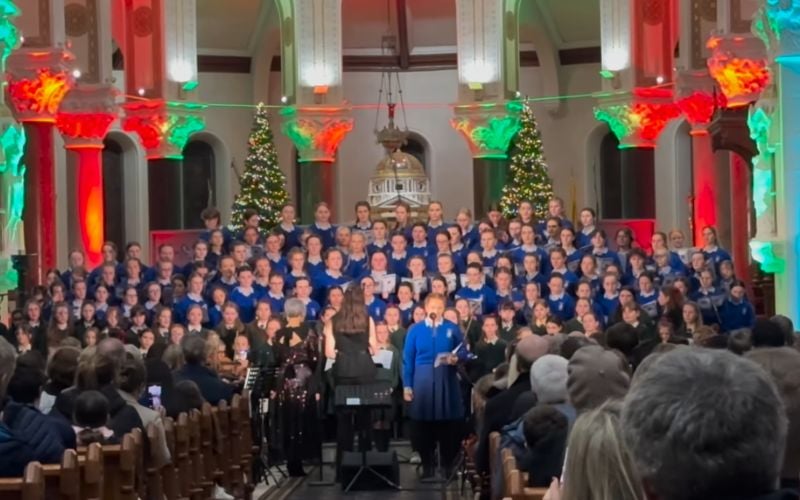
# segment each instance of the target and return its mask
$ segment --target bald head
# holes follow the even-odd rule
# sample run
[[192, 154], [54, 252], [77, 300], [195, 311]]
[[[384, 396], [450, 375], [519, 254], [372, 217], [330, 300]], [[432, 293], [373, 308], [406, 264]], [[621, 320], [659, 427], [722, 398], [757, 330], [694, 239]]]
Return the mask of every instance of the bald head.
[[96, 353], [108, 356], [114, 361], [117, 366], [120, 366], [125, 359], [125, 345], [119, 340], [115, 338], [107, 338], [102, 340], [97, 344]]

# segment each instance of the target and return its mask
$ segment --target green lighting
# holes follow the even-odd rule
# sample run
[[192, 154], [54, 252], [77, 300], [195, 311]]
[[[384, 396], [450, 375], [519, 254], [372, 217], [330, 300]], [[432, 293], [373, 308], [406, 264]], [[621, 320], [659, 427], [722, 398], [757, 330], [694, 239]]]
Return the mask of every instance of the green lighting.
[[615, 74], [615, 73], [609, 70], [601, 70], [599, 73], [602, 78], [610, 80], [614, 78]]
[[0, 175], [4, 175], [7, 188], [5, 208], [6, 212], [6, 223], [4, 239], [7, 242], [18, 241], [25, 201], [25, 167], [21, 160], [23, 156], [26, 139], [25, 132], [21, 125], [15, 123], [9, 124], [0, 136], [0, 148], [2, 146], [3, 160], [0, 164]]
[[197, 81], [188, 81], [183, 84], [182, 89], [184, 91], [189, 92], [194, 90], [199, 86], [199, 82]]
[[758, 218], [764, 215], [772, 204], [775, 197], [774, 184], [774, 177], [771, 169], [765, 169], [757, 168], [753, 170], [753, 190], [752, 195], [756, 217]]
[[785, 260], [779, 257], [775, 253], [775, 247], [773, 242], [768, 242], [751, 240], [749, 244], [753, 259], [759, 263], [762, 270], [766, 273], [782, 274], [785, 269]]
[[756, 144], [759, 154], [752, 159], [753, 168], [752, 193], [754, 208], [757, 217], [763, 216], [774, 203], [775, 193], [775, 180], [771, 162], [771, 158], [775, 150], [770, 143], [770, 135], [773, 119], [761, 107], [750, 110], [747, 122], [750, 132], [750, 136]]
[[634, 125], [630, 120], [628, 107], [625, 105], [612, 105], [601, 108], [595, 108], [594, 112], [596, 120], [606, 122], [614, 135], [615, 135], [620, 142], [634, 131]]
[[170, 131], [167, 137], [167, 141], [178, 149], [182, 151], [191, 136], [196, 133], [202, 131], [205, 127], [205, 122], [203, 118], [198, 116], [184, 116], [170, 115], [167, 129]]
[[0, 43], [2, 43], [2, 50], [0, 57], [4, 68], [5, 62], [10, 53], [18, 47], [20, 43], [20, 34], [18, 29], [11, 21], [22, 13], [19, 8], [12, 0], [0, 0]]

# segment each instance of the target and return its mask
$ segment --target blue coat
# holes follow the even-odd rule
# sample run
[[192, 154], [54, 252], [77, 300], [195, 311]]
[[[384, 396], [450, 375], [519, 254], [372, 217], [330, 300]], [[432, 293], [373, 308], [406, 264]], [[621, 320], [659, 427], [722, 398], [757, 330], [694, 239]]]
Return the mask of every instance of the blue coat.
[[445, 320], [434, 329], [429, 319], [413, 325], [409, 330], [405, 342], [403, 357], [403, 387], [413, 389], [413, 399], [409, 408], [409, 416], [415, 420], [432, 421], [461, 419], [464, 415], [464, 407], [455, 366], [445, 365], [434, 367], [434, 362], [439, 354], [452, 352], [459, 345], [457, 353], [460, 359], [466, 359], [467, 350], [459, 327], [453, 323]]
[[76, 440], [74, 431], [66, 421], [43, 414], [36, 408], [30, 405], [21, 404], [14, 401], [9, 401], [4, 408], [3, 415], [3, 421], [14, 433], [27, 441], [33, 452], [35, 460], [45, 463], [60, 463], [65, 448], [74, 448]]
[[8, 428], [5, 424], [0, 423], [0, 477], [18, 477], [22, 476], [24, 469], [28, 463], [37, 459], [34, 454], [31, 446]]

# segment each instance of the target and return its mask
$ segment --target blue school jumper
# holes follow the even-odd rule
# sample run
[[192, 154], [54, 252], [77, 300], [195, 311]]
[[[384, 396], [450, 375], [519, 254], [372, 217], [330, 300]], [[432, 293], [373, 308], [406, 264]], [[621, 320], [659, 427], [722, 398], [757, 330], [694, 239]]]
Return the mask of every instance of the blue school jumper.
[[239, 317], [243, 324], [249, 323], [253, 321], [255, 317], [255, 311], [257, 303], [263, 297], [254, 287], [252, 291], [249, 295], [244, 294], [240, 288], [236, 287], [229, 295], [228, 300], [236, 304], [239, 310]]
[[481, 287], [476, 289], [469, 286], [465, 286], [458, 290], [455, 295], [456, 299], [463, 298], [473, 303], [478, 302], [480, 305], [480, 310], [477, 311], [478, 316], [496, 313], [497, 303], [497, 298], [494, 290], [486, 285], [482, 285]]
[[207, 318], [207, 311], [208, 307], [206, 302], [203, 298], [193, 299], [187, 293], [173, 306], [174, 320], [175, 323], [180, 323], [185, 324], [188, 310], [190, 306], [196, 304], [202, 307], [204, 311], [203, 315], [206, 322]]
[[378, 298], [374, 298], [369, 304], [366, 304], [367, 311], [370, 316], [373, 320], [375, 322], [383, 321], [387, 305], [384, 301]]
[[312, 299], [307, 299], [307, 301], [304, 301], [306, 308], [306, 321], [313, 321], [318, 319], [322, 309], [319, 303]]
[[723, 332], [729, 332], [744, 328], [752, 328], [755, 320], [755, 313], [752, 304], [746, 299], [736, 302], [729, 298], [723, 303], [720, 312]]
[[603, 314], [604, 323], [607, 324], [609, 323], [609, 319], [615, 312], [618, 308], [620, 304], [619, 299], [619, 294], [617, 293], [612, 297], [608, 297], [602, 293], [596, 301], [599, 304]]
[[336, 226], [331, 224], [328, 228], [322, 228], [318, 226], [316, 222], [308, 227], [311, 232], [321, 238], [322, 244], [324, 249], [328, 249], [334, 247], [336, 244], [335, 235], [336, 237]]
[[344, 273], [357, 279], [363, 276], [368, 269], [368, 258], [366, 254], [360, 259], [356, 259], [348, 256], [345, 268]]
[[278, 225], [277, 230], [283, 235], [284, 241], [282, 252], [285, 256], [292, 249], [301, 247], [300, 238], [302, 234], [302, 230], [293, 224], [290, 228], [285, 227], [282, 225]]
[[713, 289], [706, 291], [698, 290], [690, 294], [690, 299], [698, 304], [702, 314], [704, 324], [709, 326], [714, 325], [719, 325], [721, 321], [720, 309], [723, 305], [726, 298], [721, 292]]
[[637, 295], [636, 299], [637, 303], [641, 306], [642, 310], [648, 314], [652, 318], [656, 318], [658, 315], [658, 291], [655, 289], [653, 289], [650, 294], [646, 295], [640, 292]]
[[432, 226], [428, 224], [426, 225], [427, 229], [427, 242], [435, 242], [435, 237], [440, 231], [444, 230], [446, 231], [449, 226], [447, 223], [443, 223], [438, 226]]
[[565, 292], [559, 298], [552, 295], [548, 295], [547, 300], [551, 313], [557, 316], [565, 322], [573, 318], [574, 316], [575, 303], [574, 299]]
[[388, 268], [390, 273], [395, 274], [399, 277], [404, 277], [408, 275], [407, 263], [409, 256], [408, 252], [405, 252], [405, 254], [397, 258], [394, 254], [389, 254]]
[[338, 286], [340, 287], [351, 282], [351, 278], [344, 274], [338, 277], [331, 276], [326, 270], [312, 277], [313, 298], [322, 305], [327, 303], [328, 290], [333, 287]]

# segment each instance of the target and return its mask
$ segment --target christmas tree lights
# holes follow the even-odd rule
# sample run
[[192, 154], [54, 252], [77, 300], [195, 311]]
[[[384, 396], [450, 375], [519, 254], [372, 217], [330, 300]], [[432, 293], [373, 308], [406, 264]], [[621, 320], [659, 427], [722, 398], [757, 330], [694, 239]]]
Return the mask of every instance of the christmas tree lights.
[[531, 107], [526, 103], [522, 108], [520, 115], [520, 130], [516, 138], [514, 151], [510, 164], [509, 180], [502, 190], [501, 209], [506, 217], [512, 217], [517, 215], [518, 206], [521, 201], [531, 201], [537, 219], [542, 219], [546, 217], [549, 201], [554, 195], [550, 176], [543, 152], [543, 146], [539, 130]]
[[240, 180], [240, 192], [235, 198], [232, 209], [231, 227], [237, 231], [244, 226], [244, 212], [248, 209], [255, 209], [260, 214], [260, 229], [267, 231], [279, 224], [281, 208], [290, 200], [286, 188], [286, 179], [278, 164], [277, 152], [273, 142], [273, 134], [269, 124], [266, 106], [260, 103], [257, 107], [253, 126], [249, 140], [248, 156], [245, 161], [245, 170]]

